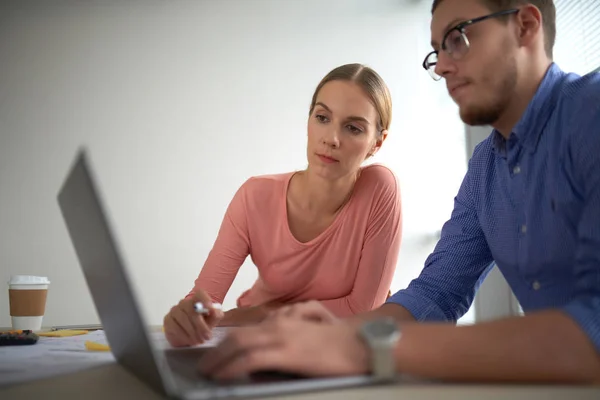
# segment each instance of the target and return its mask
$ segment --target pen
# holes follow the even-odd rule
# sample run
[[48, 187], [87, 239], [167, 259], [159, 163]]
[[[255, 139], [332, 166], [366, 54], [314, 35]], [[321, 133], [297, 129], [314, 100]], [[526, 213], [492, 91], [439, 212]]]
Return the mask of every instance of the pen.
[[53, 326], [50, 331], [67, 330], [89, 330], [87, 331], [96, 330], [102, 330], [102, 325], [100, 324], [92, 324], [88, 325], [80, 325], [58, 326]]
[[[204, 306], [201, 302], [198, 302], [194, 304], [194, 306], [195, 312], [202, 315], [208, 315], [210, 312], [210, 310]], [[217, 303], [213, 303], [212, 306], [216, 309], [220, 309], [222, 308], [221, 304]]]

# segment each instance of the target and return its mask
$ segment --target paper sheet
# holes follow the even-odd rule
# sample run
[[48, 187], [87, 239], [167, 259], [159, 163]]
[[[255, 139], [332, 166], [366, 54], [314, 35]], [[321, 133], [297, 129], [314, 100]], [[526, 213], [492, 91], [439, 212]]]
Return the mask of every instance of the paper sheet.
[[[85, 341], [89, 341], [103, 345], [108, 345], [104, 331], [100, 330], [78, 336], [62, 337], [40, 337], [38, 343], [33, 345], [15, 346], [0, 346], [0, 386], [18, 383], [70, 373], [114, 362], [116, 361], [111, 351], [86, 351]], [[150, 332], [150, 338], [158, 349], [172, 349], [165, 337], [164, 331]], [[227, 328], [214, 328], [213, 337], [210, 341], [195, 347], [211, 347], [219, 343], [226, 336]], [[186, 349], [180, 347], [180, 352]]]
[[[194, 346], [192, 347], [213, 347], [220, 343], [223, 340], [227, 333], [228, 329], [223, 327], [215, 327], [212, 332], [212, 338], [208, 341], [200, 345]], [[151, 334], [151, 338], [159, 349], [171, 349], [184, 350], [187, 348], [173, 348], [167, 341], [165, 337], [164, 332], [154, 332]]]
[[89, 339], [101, 343], [106, 343], [104, 331], [95, 331], [83, 335], [67, 337], [40, 337], [38, 343], [33, 345], [13, 346], [0, 346], [0, 385], [4, 385], [23, 382], [35, 379], [45, 378], [61, 374], [75, 372], [84, 369], [110, 363], [115, 361], [114, 356], [109, 352], [90, 352], [85, 349], [84, 342]]

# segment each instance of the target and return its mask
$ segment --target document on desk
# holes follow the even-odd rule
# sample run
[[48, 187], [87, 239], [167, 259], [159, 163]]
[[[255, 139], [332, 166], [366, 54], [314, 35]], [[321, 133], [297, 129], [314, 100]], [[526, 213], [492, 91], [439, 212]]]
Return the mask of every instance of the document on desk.
[[[41, 336], [36, 344], [32, 345], [12, 346], [0, 346], [0, 386], [18, 383], [70, 373], [115, 362], [112, 352], [108, 351], [86, 351], [85, 341], [89, 341], [99, 344], [108, 345], [104, 330], [98, 330], [77, 336], [59, 337], [49, 337]], [[150, 331], [150, 338], [157, 349], [174, 349], [167, 341], [163, 331]], [[213, 347], [222, 341], [226, 335], [228, 328], [214, 328], [212, 339], [196, 347]], [[178, 348], [177, 350], [183, 351], [187, 348]]]
[[[222, 327], [215, 327], [212, 332], [212, 338], [208, 341], [202, 344], [192, 347], [213, 347], [219, 344], [225, 337], [228, 331], [228, 328]], [[165, 337], [164, 332], [160, 331], [158, 332], [153, 332], [151, 337], [157, 347], [161, 349], [184, 350], [190, 347], [173, 348], [168, 342]]]
[[90, 352], [86, 350], [84, 342], [88, 340], [106, 344], [106, 339], [103, 331], [95, 331], [83, 335], [67, 337], [40, 337], [38, 342], [33, 345], [9, 346], [0, 346], [0, 386], [17, 383], [74, 372], [84, 369], [114, 362], [114, 357], [111, 352]]

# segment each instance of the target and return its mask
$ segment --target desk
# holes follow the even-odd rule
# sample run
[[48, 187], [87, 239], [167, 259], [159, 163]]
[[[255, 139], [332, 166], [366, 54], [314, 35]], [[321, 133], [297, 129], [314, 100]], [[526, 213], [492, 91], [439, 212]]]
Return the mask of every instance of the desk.
[[[453, 400], [480, 399], [491, 400], [501, 399], [528, 400], [600, 400], [600, 388], [551, 386], [449, 385], [429, 385], [412, 383], [396, 386], [353, 388], [291, 395], [269, 398], [273, 400], [354, 400], [362, 399], [375, 400], [397, 399], [410, 400], [434, 399]], [[4, 387], [0, 387], [0, 399], [56, 399], [114, 400], [128, 400], [141, 398], [150, 400], [161, 399], [161, 396], [153, 391], [117, 363], [108, 361], [107, 363], [76, 372]], [[152, 330], [160, 329], [153, 326]]]
[[[401, 386], [346, 389], [340, 390], [308, 393], [289, 396], [269, 398], [275, 400], [357, 400], [361, 399], [380, 400], [417, 400], [432, 399], [455, 400], [477, 399], [494, 400], [506, 399], [517, 400], [600, 400], [600, 388], [561, 387], [547, 386], [542, 387], [518, 386], [432, 385], [407, 385]], [[140, 399], [157, 400], [162, 398], [116, 363], [71, 374], [0, 389], [0, 399], [49, 399], [122, 400]]]

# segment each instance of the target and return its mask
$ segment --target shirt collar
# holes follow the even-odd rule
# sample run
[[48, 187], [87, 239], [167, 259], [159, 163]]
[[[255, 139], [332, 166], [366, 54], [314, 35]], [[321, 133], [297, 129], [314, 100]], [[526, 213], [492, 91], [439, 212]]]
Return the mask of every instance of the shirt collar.
[[[533, 152], [536, 150], [540, 137], [549, 118], [553, 111], [556, 104], [556, 98], [559, 93], [558, 88], [558, 84], [562, 79], [565, 74], [556, 63], [552, 63], [548, 69], [534, 96], [530, 102], [521, 118], [513, 129], [513, 133], [523, 146]], [[494, 140], [492, 142], [494, 150], [503, 155], [505, 151], [505, 141], [502, 135], [495, 128], [493, 131]]]

